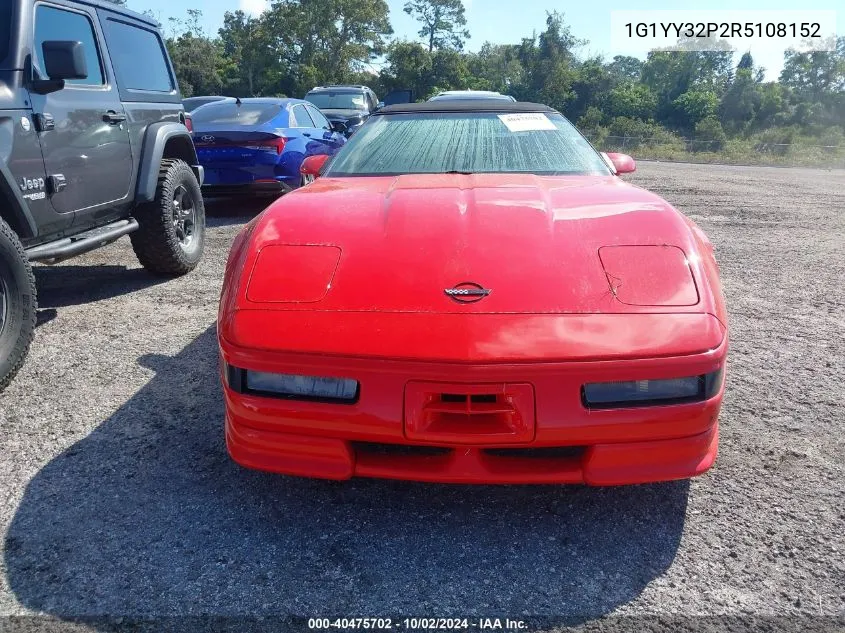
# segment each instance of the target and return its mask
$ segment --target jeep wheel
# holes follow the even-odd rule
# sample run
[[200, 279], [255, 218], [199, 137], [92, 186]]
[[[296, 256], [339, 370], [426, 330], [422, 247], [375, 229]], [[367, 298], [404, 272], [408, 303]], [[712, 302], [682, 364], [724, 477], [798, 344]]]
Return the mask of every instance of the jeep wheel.
[[205, 221], [205, 211], [200, 187], [192, 170], [184, 161], [165, 159], [161, 163], [155, 201], [138, 207], [135, 216], [140, 226], [138, 230], [130, 234], [133, 248], [141, 264], [150, 272], [161, 275], [176, 276], [185, 274], [194, 269], [201, 259], [204, 243]]
[[8, 385], [23, 363], [34, 335], [36, 320], [36, 294], [35, 281], [28, 259], [20, 242], [10, 227], [0, 218], [0, 392]]

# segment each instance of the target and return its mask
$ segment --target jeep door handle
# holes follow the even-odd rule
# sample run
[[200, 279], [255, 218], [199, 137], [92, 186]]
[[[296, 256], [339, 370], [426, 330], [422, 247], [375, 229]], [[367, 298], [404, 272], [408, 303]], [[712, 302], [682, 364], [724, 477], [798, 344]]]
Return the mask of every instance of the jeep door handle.
[[303, 132], [303, 136], [310, 138], [311, 138], [312, 134], [307, 132]]
[[109, 111], [103, 114], [103, 121], [107, 122], [111, 124], [118, 124], [126, 121], [127, 117], [123, 114], [120, 114], [114, 111]]

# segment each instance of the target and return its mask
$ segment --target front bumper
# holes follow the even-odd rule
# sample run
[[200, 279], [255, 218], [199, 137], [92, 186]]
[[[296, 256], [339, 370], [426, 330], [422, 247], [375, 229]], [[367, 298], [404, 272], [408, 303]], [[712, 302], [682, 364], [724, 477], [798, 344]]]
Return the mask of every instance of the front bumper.
[[[360, 397], [353, 405], [295, 401], [237, 392], [224, 383], [227, 446], [233, 460], [246, 467], [285, 474], [343, 480], [356, 476], [450, 483], [487, 483], [520, 484], [581, 483], [591, 485], [620, 485], [683, 479], [702, 474], [714, 464], [718, 443], [718, 417], [724, 385], [715, 397], [702, 402], [604, 410], [587, 409], [579, 396], [583, 383], [613, 380], [636, 380], [708, 374], [724, 364], [728, 341], [724, 339], [717, 349], [685, 356], [616, 360], [504, 364], [488, 363], [465, 364], [334, 357], [237, 349], [221, 338], [222, 361], [226, 364], [280, 373], [352, 377], [360, 381]], [[408, 431], [408, 395], [417, 381], [444, 385], [445, 391], [511, 383], [533, 386], [532, 431], [514, 441], [468, 432], [418, 440]]]
[[702, 474], [712, 466], [717, 456], [718, 438], [718, 423], [714, 422], [708, 431], [694, 436], [660, 441], [595, 444], [571, 455], [555, 457], [507, 455], [494, 450], [471, 447], [447, 449], [441, 453], [381, 452], [367, 444], [331, 438], [256, 430], [241, 424], [227, 413], [226, 422], [226, 441], [228, 450], [234, 461], [247, 468], [298, 476], [343, 480], [356, 476], [428, 482], [474, 484], [546, 484], [579, 483], [596, 486], [624, 485], [684, 479]]

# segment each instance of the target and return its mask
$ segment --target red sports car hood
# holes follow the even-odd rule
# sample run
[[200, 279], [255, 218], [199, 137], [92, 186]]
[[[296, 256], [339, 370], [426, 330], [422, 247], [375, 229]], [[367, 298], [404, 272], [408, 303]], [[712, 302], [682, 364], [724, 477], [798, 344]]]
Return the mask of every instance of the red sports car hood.
[[[342, 311], [513, 313], [603, 313], [663, 310], [709, 312], [709, 292], [701, 292], [705, 277], [699, 269], [694, 232], [680, 214], [659, 197], [613, 177], [543, 177], [520, 175], [418, 175], [387, 177], [324, 178], [275, 202], [255, 224], [238, 294], [240, 307]], [[462, 295], [447, 292], [456, 289], [490, 290], [488, 296]]]

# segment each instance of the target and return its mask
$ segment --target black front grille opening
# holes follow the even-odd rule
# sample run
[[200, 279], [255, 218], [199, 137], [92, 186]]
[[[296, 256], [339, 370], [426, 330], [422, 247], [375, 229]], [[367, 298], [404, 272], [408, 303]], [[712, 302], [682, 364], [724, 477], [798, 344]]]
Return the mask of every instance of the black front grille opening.
[[367, 442], [352, 442], [353, 449], [357, 452], [370, 455], [405, 457], [422, 456], [427, 457], [448, 455], [453, 450], [446, 447], [387, 444]]
[[587, 450], [587, 446], [565, 446], [561, 447], [516, 448], [485, 449], [484, 453], [491, 456], [505, 458], [522, 458], [545, 459], [566, 459], [581, 458]]
[[465, 404], [469, 398], [471, 404], [483, 404], [481, 403], [494, 404], [497, 402], [497, 394], [479, 394], [473, 395], [444, 393], [440, 395], [440, 401], [444, 403], [454, 403]]

